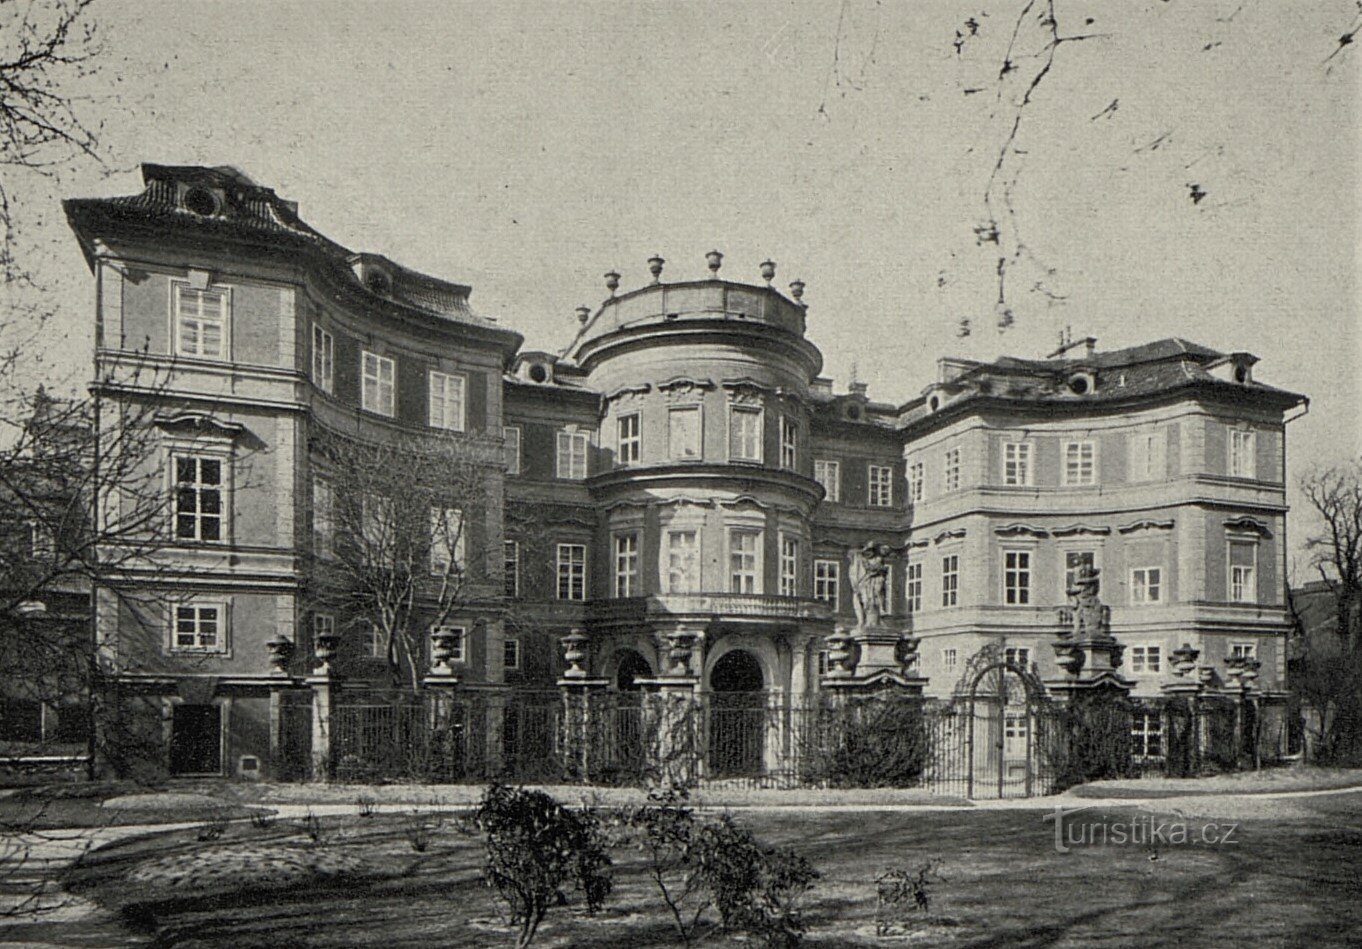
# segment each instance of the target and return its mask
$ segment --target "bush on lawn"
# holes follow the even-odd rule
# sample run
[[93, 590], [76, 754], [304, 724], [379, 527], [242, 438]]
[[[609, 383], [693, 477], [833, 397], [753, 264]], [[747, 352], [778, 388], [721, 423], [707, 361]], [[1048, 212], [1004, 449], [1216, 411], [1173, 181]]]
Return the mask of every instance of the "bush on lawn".
[[485, 879], [509, 908], [512, 924], [519, 927], [517, 947], [529, 946], [550, 907], [567, 904], [569, 886], [581, 893], [588, 911], [598, 910], [612, 889], [611, 864], [598, 818], [592, 811], [570, 811], [544, 792], [496, 785], [489, 786], [473, 816], [473, 825], [484, 835], [486, 848]]

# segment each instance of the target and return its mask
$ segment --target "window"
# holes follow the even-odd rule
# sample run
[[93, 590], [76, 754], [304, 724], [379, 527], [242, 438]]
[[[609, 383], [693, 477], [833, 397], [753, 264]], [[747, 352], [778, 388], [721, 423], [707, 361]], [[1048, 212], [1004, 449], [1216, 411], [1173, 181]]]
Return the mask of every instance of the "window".
[[1067, 486], [1091, 485], [1096, 483], [1096, 447], [1093, 441], [1065, 442], [1064, 451], [1065, 464], [1063, 484]]
[[317, 558], [329, 558], [333, 553], [334, 520], [333, 515], [333, 496], [331, 484], [315, 477], [312, 483], [313, 519], [313, 552]]
[[518, 639], [512, 638], [508, 638], [503, 641], [503, 663], [506, 670], [516, 671], [520, 669], [520, 643]]
[[618, 442], [617, 461], [620, 465], [638, 464], [641, 454], [641, 438], [640, 415], [635, 413], [620, 417], [617, 421]]
[[797, 587], [799, 543], [797, 538], [782, 535], [780, 539], [780, 559], [779, 586], [780, 596], [791, 597], [797, 596]]
[[460, 575], [463, 571], [465, 562], [464, 525], [462, 512], [458, 509], [432, 507], [430, 511], [430, 570], [432, 575], [442, 577]]
[[1238, 642], [1230, 644], [1230, 650], [1229, 654], [1231, 658], [1240, 659], [1257, 659], [1257, 651], [1255, 642]]
[[364, 547], [362, 554], [364, 562], [389, 566], [393, 564], [396, 552], [395, 548], [397, 540], [394, 519], [393, 499], [384, 497], [366, 497], [361, 500], [360, 521], [360, 538]]
[[666, 593], [685, 593], [698, 591], [700, 587], [698, 539], [697, 530], [674, 530], [667, 533], [666, 568]]
[[448, 662], [453, 663], [465, 663], [467, 659], [467, 636], [465, 627], [444, 626], [435, 628], [433, 632], [447, 636], [450, 648], [450, 656]]
[[701, 458], [701, 410], [699, 405], [669, 409], [669, 455], [672, 460], [697, 460]]
[[1131, 482], [1160, 480], [1166, 477], [1166, 435], [1161, 431], [1133, 433], [1130, 437], [1130, 460], [1128, 478]]
[[1080, 571], [1085, 566], [1092, 568], [1096, 568], [1096, 556], [1094, 551], [1088, 550], [1070, 550], [1064, 552], [1064, 588], [1063, 593], [1066, 598], [1069, 591], [1075, 588], [1075, 584]]
[[829, 661], [828, 650], [820, 650], [817, 654], [817, 672], [818, 676], [822, 677], [827, 675], [829, 668]]
[[335, 629], [333, 616], [329, 614], [314, 614], [312, 623], [314, 642], [324, 636], [334, 636]]
[[631, 597], [637, 595], [638, 557], [638, 534], [630, 533], [615, 536], [615, 579], [614, 596], [619, 597]]
[[1025, 670], [1029, 665], [1030, 661], [1030, 651], [1028, 647], [1007, 647], [1004, 651], [1005, 662], [1016, 666]]
[[176, 354], [213, 359], [228, 359], [229, 294], [223, 289], [196, 289], [183, 284], [174, 284], [174, 299], [176, 340]]
[[1030, 443], [1011, 442], [1004, 444], [1004, 460], [1003, 483], [1010, 486], [1029, 486], [1032, 482], [1031, 455], [1031, 447]]
[[908, 482], [909, 502], [918, 503], [924, 499], [924, 462], [915, 462], [908, 467]]
[[780, 462], [782, 468], [794, 470], [797, 463], [798, 424], [796, 419], [789, 417], [782, 417], [780, 433]]
[[1159, 757], [1163, 756], [1162, 743], [1162, 723], [1158, 710], [1138, 709], [1132, 713], [1132, 728], [1131, 732], [1132, 744], [1131, 753], [1137, 757]]
[[466, 381], [464, 376], [431, 371], [429, 375], [429, 423], [431, 427], [460, 432], [465, 431]]
[[387, 654], [385, 637], [380, 627], [372, 621], [364, 621], [361, 626], [361, 633], [363, 637], [360, 644], [362, 654], [370, 658], [385, 659]]
[[557, 450], [556, 465], [557, 477], [562, 479], [583, 480], [587, 475], [587, 459], [589, 440], [588, 434], [583, 432], [561, 431], [557, 435]]
[[382, 357], [364, 350], [362, 354], [362, 408], [366, 411], [390, 417], [395, 415], [395, 363], [393, 359]]
[[521, 428], [507, 426], [502, 429], [504, 444], [503, 449], [507, 475], [519, 475], [521, 471]]
[[225, 652], [225, 606], [221, 604], [208, 604], [197, 603], [176, 605], [175, 610], [173, 649], [211, 652]]
[[943, 492], [952, 492], [960, 489], [961, 448], [951, 448], [946, 451], [944, 456], [943, 487]]
[[56, 537], [51, 526], [38, 520], [29, 523], [29, 552], [34, 560], [42, 562], [51, 562], [56, 555], [57, 551]]
[[873, 506], [888, 507], [892, 505], [892, 491], [893, 471], [892, 466], [886, 466], [870, 464], [868, 468], [868, 505]]
[[1026, 755], [1029, 733], [1027, 714], [1023, 712], [1007, 712], [1004, 719], [1004, 754], [1009, 757]]
[[1254, 478], [1256, 474], [1255, 441], [1254, 432], [1247, 430], [1231, 429], [1230, 433], [1229, 448], [1229, 474], [1235, 477]]
[[1131, 569], [1130, 603], [1134, 604], [1153, 603], [1161, 601], [1161, 567], [1143, 567]]
[[333, 392], [334, 382], [334, 344], [332, 335], [315, 322], [312, 327], [312, 378], [314, 385], [328, 393]]
[[906, 569], [905, 591], [906, 595], [906, 608], [909, 613], [919, 612], [922, 608], [923, 572], [923, 565], [920, 561], [907, 564]]
[[944, 669], [949, 670], [953, 670], [957, 668], [958, 664], [958, 650], [955, 648], [944, 648], [941, 650], [942, 664]]
[[814, 571], [813, 598], [830, 604], [834, 613], [839, 610], [840, 562], [836, 560], [820, 560], [814, 560]]
[[504, 591], [505, 596], [515, 598], [519, 596], [520, 576], [520, 547], [518, 541], [508, 540], [503, 543], [504, 555], [504, 565], [503, 569]]
[[1004, 552], [1004, 604], [1009, 605], [1027, 605], [1030, 601], [1031, 569], [1031, 552], [1023, 550], [1009, 550]]
[[942, 607], [948, 607], [956, 606], [958, 602], [959, 578], [959, 555], [953, 554], [942, 557]]
[[1229, 598], [1232, 602], [1245, 603], [1257, 602], [1257, 592], [1255, 580], [1257, 546], [1254, 542], [1230, 541], [1228, 550], [1229, 568]]
[[758, 462], [762, 461], [762, 409], [743, 406], [730, 406], [730, 430], [729, 451], [731, 460]]
[[557, 599], [585, 601], [586, 559], [586, 546], [579, 544], [557, 544]]
[[838, 461], [821, 459], [814, 462], [814, 468], [815, 480], [825, 489], [825, 500], [837, 504], [840, 500], [840, 465]]
[[760, 593], [760, 532], [752, 530], [730, 530], [729, 535], [729, 558], [730, 576], [729, 591], [733, 593], [746, 594]]
[[1151, 645], [1136, 645], [1131, 647], [1130, 668], [1133, 673], [1157, 673], [1161, 671], [1161, 646]]
[[224, 515], [222, 473], [223, 463], [220, 459], [191, 456], [176, 456], [173, 460], [175, 484], [175, 537], [180, 540], [214, 542], [223, 540]]

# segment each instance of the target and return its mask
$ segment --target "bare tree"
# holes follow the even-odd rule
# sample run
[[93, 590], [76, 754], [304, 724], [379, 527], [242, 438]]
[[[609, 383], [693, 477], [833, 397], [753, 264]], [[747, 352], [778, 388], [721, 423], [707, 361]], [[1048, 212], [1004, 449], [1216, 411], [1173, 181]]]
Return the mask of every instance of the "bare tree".
[[447, 624], [457, 611], [472, 604], [500, 572], [499, 552], [470, 544], [471, 525], [483, 518], [489, 504], [498, 503], [486, 485], [490, 462], [499, 462], [499, 441], [466, 435], [403, 437], [383, 443], [364, 442], [319, 430], [312, 439], [320, 481], [329, 498], [317, 506], [320, 518], [332, 522], [313, 532], [318, 536], [308, 600], [315, 611], [333, 616], [341, 627], [376, 637], [376, 651], [386, 662], [393, 686], [418, 690], [425, 667], [425, 649], [431, 630]]
[[1308, 474], [1301, 482], [1302, 493], [1319, 520], [1318, 530], [1305, 541], [1312, 567], [1328, 597], [1321, 609], [1307, 610], [1296, 594], [1291, 605], [1303, 634], [1301, 668], [1296, 687], [1308, 707], [1307, 728], [1312, 732], [1317, 756], [1323, 760], [1345, 760], [1362, 754], [1362, 461]]

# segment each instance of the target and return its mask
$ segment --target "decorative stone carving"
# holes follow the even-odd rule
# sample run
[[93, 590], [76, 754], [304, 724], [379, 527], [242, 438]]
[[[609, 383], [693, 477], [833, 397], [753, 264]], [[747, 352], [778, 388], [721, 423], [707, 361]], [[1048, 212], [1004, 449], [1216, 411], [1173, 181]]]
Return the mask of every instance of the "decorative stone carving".
[[316, 657], [320, 662], [319, 673], [326, 675], [333, 671], [331, 664], [337, 653], [338, 636], [335, 631], [316, 633], [314, 637], [314, 652]]
[[276, 675], [287, 675], [290, 663], [295, 652], [296, 643], [280, 634], [268, 640], [265, 644], [269, 652], [269, 661]]
[[560, 638], [559, 642], [563, 649], [563, 657], [567, 667], [562, 676], [563, 679], [584, 679], [588, 677], [588, 672], [583, 665], [588, 659], [587, 645], [588, 637], [579, 629], [574, 629], [567, 635]]
[[886, 596], [886, 586], [892, 549], [888, 545], [868, 542], [860, 549], [849, 552], [849, 576], [853, 593], [853, 605], [859, 629], [880, 625], [882, 611]]
[[1111, 639], [1110, 626], [1110, 607], [1101, 603], [1099, 595], [1100, 585], [1100, 570], [1089, 564], [1083, 564], [1079, 569], [1072, 587], [1067, 592], [1071, 600], [1070, 605], [1059, 609], [1059, 618], [1062, 629], [1061, 636], [1078, 641], [1098, 639], [1103, 640]]
[[1196, 662], [1201, 652], [1194, 648], [1189, 643], [1185, 643], [1171, 654], [1171, 668], [1174, 675], [1181, 677], [1188, 676], [1196, 670]]
[[607, 288], [611, 296], [614, 297], [620, 285], [621, 274], [613, 270], [606, 273], [604, 277]]
[[666, 632], [668, 674], [674, 676], [694, 676], [693, 663], [695, 652], [702, 635], [696, 631], [681, 629]]
[[453, 628], [438, 626], [431, 630], [432, 652], [432, 673], [439, 675], [453, 675], [453, 670], [449, 662], [453, 657], [456, 643], [459, 635]]
[[1239, 656], [1226, 656], [1225, 661], [1227, 672], [1227, 677], [1233, 684], [1246, 690], [1251, 688], [1258, 677], [1261, 662], [1254, 658]]
[[839, 626], [835, 628], [834, 633], [824, 639], [828, 647], [827, 658], [828, 665], [826, 677], [832, 679], [848, 679], [852, 677], [854, 671], [852, 665], [854, 639], [849, 634], [847, 628]]

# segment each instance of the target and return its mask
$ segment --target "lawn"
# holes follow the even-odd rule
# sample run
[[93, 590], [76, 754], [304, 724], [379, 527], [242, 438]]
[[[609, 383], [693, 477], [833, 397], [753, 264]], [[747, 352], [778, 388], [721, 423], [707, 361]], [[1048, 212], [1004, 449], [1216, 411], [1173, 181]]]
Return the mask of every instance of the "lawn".
[[241, 819], [267, 809], [196, 793], [149, 793], [139, 785], [117, 782], [92, 782], [88, 783], [17, 789], [0, 798], [0, 828], [7, 832], [159, 824], [214, 819]]
[[1073, 796], [1092, 798], [1134, 798], [1149, 799], [1214, 794], [1253, 794], [1325, 790], [1354, 787], [1362, 788], [1362, 768], [1277, 767], [1192, 778], [1150, 778], [1095, 782], [1073, 788], [1070, 792]]
[[[974, 809], [888, 813], [741, 813], [739, 820], [769, 842], [795, 846], [824, 874], [808, 900], [809, 946], [892, 945], [1012, 946], [1355, 945], [1362, 943], [1362, 921], [1354, 911], [1362, 892], [1362, 792], [1293, 800], [1290, 818], [1255, 817], [1236, 826], [1233, 844], [1091, 846], [1056, 852], [1053, 826], [1040, 811]], [[131, 930], [165, 946], [505, 946], [513, 942], [488, 891], [479, 880], [479, 842], [456, 831], [452, 816], [432, 833], [428, 849], [418, 853], [407, 840], [415, 819], [385, 810], [372, 817], [323, 818], [317, 843], [297, 820], [233, 824], [219, 840], [203, 844], [191, 830], [123, 840], [94, 853], [68, 874], [67, 887], [113, 912]], [[676, 944], [634, 852], [616, 851], [616, 888], [603, 913], [591, 919], [564, 907], [551, 912], [536, 945], [638, 947]], [[875, 878], [888, 866], [915, 867], [930, 858], [944, 861], [929, 913], [912, 919], [909, 935], [875, 938]], [[1125, 807], [1107, 816], [1128, 818], [1141, 812]]]

